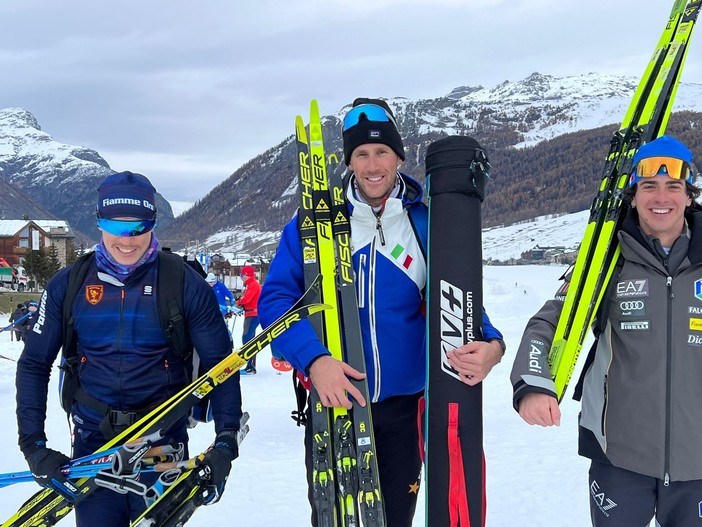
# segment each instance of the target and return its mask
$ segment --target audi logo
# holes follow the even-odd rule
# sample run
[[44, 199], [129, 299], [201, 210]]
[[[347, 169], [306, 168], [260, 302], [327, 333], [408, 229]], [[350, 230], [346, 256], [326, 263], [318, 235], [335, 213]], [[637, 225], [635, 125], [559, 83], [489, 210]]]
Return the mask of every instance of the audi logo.
[[637, 300], [635, 301], [626, 301], [620, 302], [620, 308], [624, 311], [636, 310], [640, 310], [644, 308], [644, 301]]

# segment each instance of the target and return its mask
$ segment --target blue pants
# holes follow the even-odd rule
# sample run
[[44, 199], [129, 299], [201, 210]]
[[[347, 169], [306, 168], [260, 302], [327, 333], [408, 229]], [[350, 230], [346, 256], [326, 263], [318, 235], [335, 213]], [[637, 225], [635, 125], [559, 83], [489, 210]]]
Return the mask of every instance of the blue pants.
[[[253, 316], [249, 317], [245, 317], [243, 329], [242, 344], [245, 344], [255, 337], [257, 327], [259, 326], [259, 320], [258, 316]], [[247, 364], [247, 368], [255, 368], [256, 364], [256, 355], [249, 360]]]

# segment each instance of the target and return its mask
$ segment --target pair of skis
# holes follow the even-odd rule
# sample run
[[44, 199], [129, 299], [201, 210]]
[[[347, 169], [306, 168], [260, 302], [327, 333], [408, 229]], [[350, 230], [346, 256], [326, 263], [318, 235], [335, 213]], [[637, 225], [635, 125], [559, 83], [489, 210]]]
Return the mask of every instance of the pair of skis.
[[[303, 297], [282, 316], [234, 353], [228, 356], [214, 367], [103, 446], [96, 453], [111, 454], [114, 467], [121, 467], [113, 476], [119, 477], [134, 472], [155, 442], [164, 437], [172, 426], [190, 411], [192, 407], [239, 371], [249, 359], [271, 343], [273, 339], [301, 320], [329, 307], [312, 301], [319, 296], [320, 278], [313, 281]], [[41, 527], [54, 525], [69, 513], [74, 505], [51, 489], [44, 489], [26, 501], [13, 516], [3, 523], [1, 527]], [[74, 481], [79, 491], [78, 502], [99, 487], [96, 478], [88, 476]]]
[[675, 0], [669, 19], [635, 93], [620, 128], [612, 137], [598, 192], [591, 206], [589, 220], [583, 237], [549, 355], [548, 361], [559, 402], [561, 400], [571, 378], [588, 329], [594, 320], [599, 304], [616, 265], [619, 254], [617, 234], [625, 215], [623, 195], [633, 168], [633, 157], [638, 147], [664, 134], [671, 111], [693, 31], [702, 0]]
[[[310, 106], [309, 141], [302, 116], [296, 118], [296, 137], [300, 199], [298, 215], [306, 284], [318, 274], [322, 275], [322, 300], [333, 308], [326, 310], [322, 321], [311, 321], [316, 332], [334, 358], [344, 361], [360, 372], [366, 372], [352, 260], [350, 220], [345, 203], [340, 175], [327, 173], [321, 122], [317, 101], [313, 99]], [[342, 407], [328, 409], [323, 406], [313, 386], [310, 394], [312, 440], [313, 496], [318, 525], [322, 527], [361, 527], [379, 527], [385, 525], [385, 515], [378, 472], [369, 393], [367, 381], [350, 380], [368, 402], [364, 408], [354, 402], [352, 412]]]

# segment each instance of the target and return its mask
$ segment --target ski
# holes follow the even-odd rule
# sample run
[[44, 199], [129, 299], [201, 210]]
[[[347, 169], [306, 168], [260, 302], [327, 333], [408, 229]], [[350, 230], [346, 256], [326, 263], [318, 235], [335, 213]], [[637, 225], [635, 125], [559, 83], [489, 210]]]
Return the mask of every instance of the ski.
[[[361, 373], [366, 373], [366, 369], [354, 275], [351, 248], [351, 235], [350, 220], [345, 202], [341, 176], [337, 173], [328, 175], [331, 198], [332, 229], [337, 251], [337, 280], [346, 347], [346, 362]], [[354, 433], [356, 445], [356, 462], [358, 474], [358, 501], [364, 526], [384, 526], [386, 521], [378, 468], [373, 425], [370, 407], [370, 396], [366, 379], [359, 381], [351, 378], [352, 383], [361, 392], [368, 403], [365, 407], [354, 405], [353, 412]]]
[[676, 0], [653, 55], [646, 68], [619, 129], [612, 137], [598, 191], [592, 203], [587, 226], [582, 240], [548, 358], [558, 400], [561, 401], [576, 365], [580, 351], [619, 256], [617, 233], [624, 218], [623, 196], [632, 168], [633, 156], [639, 146], [656, 138], [664, 133], [668, 121], [702, 0]]
[[[332, 448], [332, 429], [330, 412], [323, 406], [315, 387], [310, 385], [310, 405], [311, 413], [310, 422], [306, 425], [311, 427], [312, 442], [311, 451], [313, 500], [318, 524], [321, 527], [335, 527], [339, 525], [336, 503], [336, 490], [334, 460]], [[303, 268], [306, 287], [308, 282], [320, 274], [320, 266], [318, 254], [317, 233], [314, 211], [313, 184], [308, 140], [304, 122], [301, 116], [297, 116], [295, 124], [296, 128], [296, 141], [298, 156], [298, 184], [300, 192], [300, 206], [298, 214], [298, 222], [303, 255]], [[324, 325], [318, 317], [310, 322], [320, 340], [325, 343]]]
[[[313, 185], [313, 203], [320, 272], [322, 276], [322, 300], [331, 304], [334, 308], [326, 312], [324, 318], [325, 345], [335, 359], [345, 361], [344, 348], [336, 281], [337, 268], [332, 227], [331, 206], [322, 135], [322, 128], [317, 103], [314, 99], [310, 104], [309, 145], [310, 163]], [[336, 478], [337, 500], [340, 522], [342, 527], [359, 525], [356, 497], [358, 489], [353, 422], [350, 412], [342, 407], [331, 408], [332, 431], [332, 444], [336, 466]]]
[[[234, 375], [257, 353], [270, 344], [272, 340], [296, 323], [315, 313], [329, 309], [326, 305], [312, 302], [319, 294], [320, 278], [312, 283], [301, 299], [289, 310], [238, 350], [227, 357], [207, 372], [100, 448], [97, 452], [105, 451], [116, 446], [120, 447], [112, 452], [115, 465], [122, 468], [117, 476], [132, 471], [154, 442], [162, 438], [169, 429], [196, 404], [224, 382]], [[44, 489], [33, 496], [10, 518], [1, 527], [40, 527], [54, 525], [72, 510], [74, 504], [69, 502], [52, 490]], [[79, 491], [78, 502], [98, 487], [94, 478], [82, 478], [74, 482]]]
[[[306, 276], [319, 272], [323, 276], [322, 289], [323, 301], [335, 307], [326, 313], [321, 327], [315, 329], [334, 358], [345, 361], [359, 371], [366, 372], [351, 255], [350, 234], [350, 223], [344, 200], [340, 178], [327, 175], [321, 120], [317, 100], [312, 100], [310, 106], [309, 142], [302, 117], [296, 117], [296, 133], [298, 150], [301, 206], [298, 213]], [[351, 413], [344, 408], [325, 409], [321, 404], [314, 388], [311, 394], [313, 443], [313, 496], [319, 525], [351, 527], [380, 527], [385, 525], [385, 516], [379, 480], [370, 408], [355, 404]], [[351, 380], [370, 404], [367, 382]]]

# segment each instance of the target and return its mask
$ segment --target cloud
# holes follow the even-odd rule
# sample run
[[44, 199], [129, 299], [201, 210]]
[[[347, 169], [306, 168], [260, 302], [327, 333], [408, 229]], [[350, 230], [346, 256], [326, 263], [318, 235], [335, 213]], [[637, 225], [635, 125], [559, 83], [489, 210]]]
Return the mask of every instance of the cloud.
[[[493, 86], [505, 80], [518, 80], [536, 71], [553, 75], [574, 75], [592, 71], [637, 76], [641, 75], [670, 11], [666, 1], [643, 5], [637, 0], [591, 0], [579, 3], [546, 0], [318, 0], [235, 2], [228, 0], [210, 0], [196, 4], [179, 0], [123, 0], [119, 2], [27, 0], [0, 3], [3, 31], [0, 35], [0, 68], [3, 72], [2, 106], [20, 106], [33, 112], [45, 130], [59, 141], [88, 146], [133, 171], [191, 173], [195, 185], [186, 177], [170, 180], [171, 200], [200, 197], [250, 159], [292, 134], [294, 115], [306, 112], [310, 98], [318, 98], [323, 113], [334, 113], [358, 96], [429, 98], [441, 96], [462, 85]], [[702, 82], [700, 43], [693, 39], [683, 80]]]

